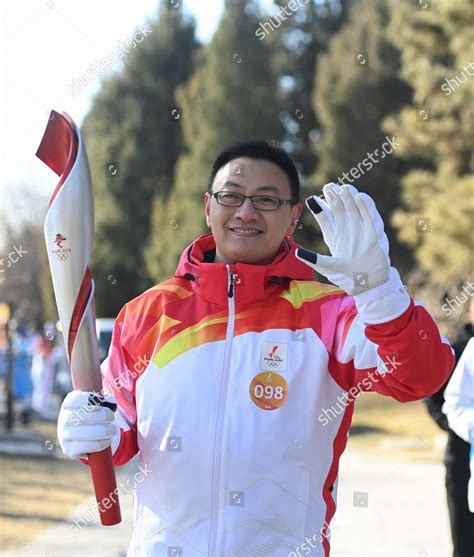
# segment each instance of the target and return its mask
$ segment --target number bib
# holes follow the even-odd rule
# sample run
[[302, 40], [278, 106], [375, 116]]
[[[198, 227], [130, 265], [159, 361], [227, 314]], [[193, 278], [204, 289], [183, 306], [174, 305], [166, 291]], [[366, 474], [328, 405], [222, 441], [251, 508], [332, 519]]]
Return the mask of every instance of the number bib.
[[273, 410], [282, 406], [286, 398], [288, 387], [286, 380], [280, 375], [274, 372], [262, 372], [255, 376], [251, 382], [249, 390], [252, 401], [260, 408], [266, 410]]

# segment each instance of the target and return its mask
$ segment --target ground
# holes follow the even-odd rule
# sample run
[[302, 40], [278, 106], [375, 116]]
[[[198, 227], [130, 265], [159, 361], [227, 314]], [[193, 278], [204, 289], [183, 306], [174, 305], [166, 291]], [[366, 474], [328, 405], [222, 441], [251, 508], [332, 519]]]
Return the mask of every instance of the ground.
[[397, 457], [426, 460], [438, 462], [442, 460], [447, 434], [437, 426], [428, 413], [422, 401], [403, 403], [397, 402], [390, 398], [374, 393], [364, 393], [357, 399], [349, 440], [349, 446], [354, 449], [370, 452], [376, 452], [377, 456], [385, 456], [390, 459]]
[[[0, 517], [0, 554], [6, 549], [22, 544], [47, 528], [61, 521], [80, 503], [93, 494], [88, 466], [79, 462], [64, 459], [39, 457], [35, 458], [14, 457], [0, 455], [0, 490], [2, 494]], [[40, 430], [43, 437], [56, 441], [56, 424], [49, 422], [34, 425], [34, 429]]]

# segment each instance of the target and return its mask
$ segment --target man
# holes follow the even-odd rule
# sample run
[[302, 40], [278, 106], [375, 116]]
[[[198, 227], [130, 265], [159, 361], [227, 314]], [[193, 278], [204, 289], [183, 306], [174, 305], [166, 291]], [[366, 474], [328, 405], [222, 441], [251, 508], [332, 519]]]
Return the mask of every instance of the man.
[[[469, 456], [471, 447], [469, 443], [458, 435], [449, 425], [447, 416], [443, 413], [442, 408], [445, 401], [445, 391], [449, 382], [445, 382], [441, 389], [424, 401], [431, 416], [442, 429], [448, 432], [448, 438], [445, 451], [444, 462], [446, 469], [446, 476], [445, 481], [453, 547], [453, 557], [472, 557], [474, 553], [474, 513], [469, 511], [467, 495], [470, 473]], [[454, 350], [456, 363], [458, 363], [469, 341], [473, 338], [474, 324], [474, 298], [470, 299], [468, 311], [469, 322], [463, 324], [459, 330], [455, 340], [452, 344]]]
[[[116, 319], [112, 345], [102, 369], [106, 391], [112, 394], [118, 406], [115, 416], [108, 408], [95, 408], [83, 413], [79, 424], [72, 420], [87, 401], [89, 393], [72, 392], [64, 400], [57, 432], [64, 452], [75, 459], [112, 444], [115, 465], [124, 464], [139, 451], [142, 464], [153, 471], [136, 488], [134, 531], [128, 556], [288, 557], [329, 555], [329, 525], [335, 512], [339, 459], [345, 447], [355, 399], [360, 391], [373, 390], [401, 401], [417, 400], [437, 390], [446, 379], [454, 363], [452, 350], [425, 309], [410, 298], [388, 256], [388, 244], [382, 221], [370, 197], [349, 186], [325, 185], [323, 199], [313, 196], [306, 201], [321, 228], [333, 256], [323, 256], [299, 247], [291, 238], [301, 214], [298, 171], [286, 152], [263, 142], [251, 141], [225, 149], [214, 162], [205, 199], [206, 224], [212, 232], [199, 238], [183, 251], [175, 276], [127, 303]], [[337, 287], [314, 281], [313, 269], [327, 276]]]
[[[450, 428], [469, 444], [470, 475], [467, 486], [466, 493], [470, 518], [470, 526], [466, 524], [471, 534], [471, 542], [473, 533], [474, 521], [474, 339], [471, 338], [462, 354], [460, 359], [445, 390], [445, 402], [442, 409], [446, 413]], [[471, 555], [473, 554], [471, 544]]]

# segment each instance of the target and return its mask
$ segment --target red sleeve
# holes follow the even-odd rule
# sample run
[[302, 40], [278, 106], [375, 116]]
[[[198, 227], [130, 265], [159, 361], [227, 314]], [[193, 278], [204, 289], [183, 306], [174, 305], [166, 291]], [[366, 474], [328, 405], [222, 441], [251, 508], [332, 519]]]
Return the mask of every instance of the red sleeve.
[[123, 308], [115, 321], [111, 344], [107, 358], [102, 364], [101, 369], [103, 380], [103, 388], [104, 392], [113, 396], [118, 404], [115, 416], [115, 421], [121, 432], [118, 448], [114, 447], [113, 460], [115, 467], [125, 464], [138, 452], [136, 424], [137, 418], [135, 396], [135, 380], [137, 374], [134, 369], [129, 369], [129, 364], [132, 360], [128, 358], [122, 340], [122, 331], [124, 324], [125, 307]]
[[411, 299], [409, 307], [403, 314], [389, 322], [381, 324], [366, 324], [358, 314], [353, 297], [344, 297], [341, 301], [337, 318], [334, 343], [329, 356], [329, 371], [335, 381], [355, 398], [362, 391], [374, 391], [403, 402], [418, 400], [434, 393], [446, 382], [454, 365], [454, 353], [447, 339], [441, 336], [436, 323], [425, 308]]

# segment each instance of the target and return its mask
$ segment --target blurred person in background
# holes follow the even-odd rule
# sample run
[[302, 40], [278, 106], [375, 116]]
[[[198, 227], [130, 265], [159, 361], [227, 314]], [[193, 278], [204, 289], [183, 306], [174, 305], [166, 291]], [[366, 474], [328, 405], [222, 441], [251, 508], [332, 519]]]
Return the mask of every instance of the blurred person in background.
[[[468, 509], [467, 488], [470, 475], [469, 464], [470, 444], [455, 431], [451, 428], [446, 415], [442, 409], [445, 402], [445, 393], [449, 379], [438, 392], [424, 400], [429, 413], [439, 427], [448, 432], [448, 439], [445, 453], [444, 462], [446, 469], [446, 481], [447, 497], [453, 546], [453, 557], [472, 557], [474, 553], [474, 514]], [[461, 357], [469, 341], [473, 338], [474, 320], [474, 299], [471, 298], [468, 308], [468, 321], [461, 326], [455, 340], [452, 344], [455, 354], [456, 361], [459, 365]]]
[[0, 380], [2, 383], [6, 380], [7, 372], [7, 366], [8, 344], [8, 340], [7, 335], [6, 328], [0, 327]]
[[62, 332], [58, 329], [55, 349], [54, 349], [56, 357], [56, 370], [53, 391], [59, 398], [59, 402], [61, 403], [69, 392], [73, 389], [69, 363], [67, 357], [64, 340]]
[[26, 424], [30, 422], [31, 408], [32, 387], [31, 368], [31, 355], [29, 347], [28, 335], [25, 327], [19, 326], [13, 338], [12, 346], [13, 368], [14, 377], [13, 382], [13, 396], [15, 403], [15, 408], [17, 415], [22, 423]]
[[47, 322], [44, 327], [43, 333], [36, 339], [32, 363], [32, 379], [33, 383], [32, 406], [33, 410], [39, 414], [42, 418], [48, 418], [49, 406], [54, 385], [56, 366], [60, 358], [60, 351], [54, 346], [55, 332], [54, 324]]
[[448, 418], [449, 427], [462, 439], [467, 443], [469, 454], [469, 468], [464, 477], [466, 480], [463, 493], [459, 493], [459, 497], [463, 497], [463, 503], [467, 501], [468, 510], [466, 532], [470, 539], [466, 541], [466, 547], [462, 548], [463, 553], [458, 554], [462, 557], [469, 555], [474, 555], [474, 338], [471, 338], [463, 351], [444, 393], [445, 402], [443, 406], [443, 411]]
[[448, 384], [445, 391], [445, 402], [442, 409], [447, 416], [450, 428], [468, 444], [469, 450], [470, 469], [467, 474], [467, 482], [463, 494], [468, 506], [468, 514], [465, 534], [470, 537], [466, 543], [467, 547], [463, 549], [462, 557], [469, 555], [474, 555], [474, 431], [474, 338], [471, 338], [463, 352]]

